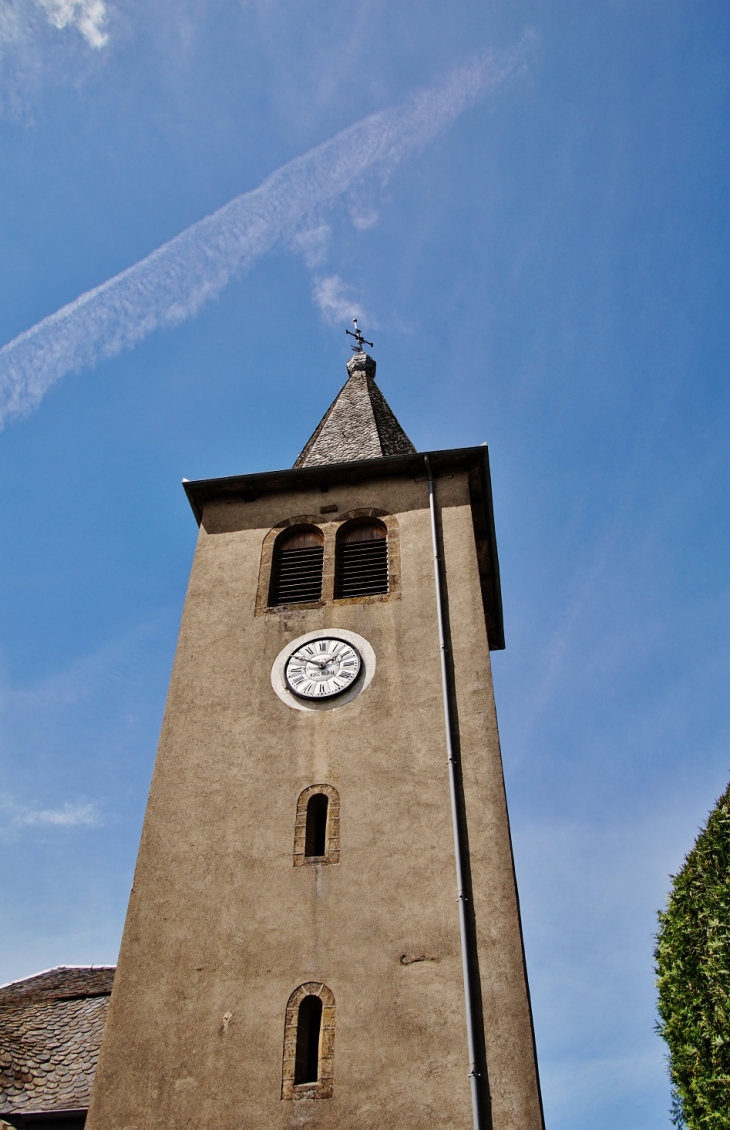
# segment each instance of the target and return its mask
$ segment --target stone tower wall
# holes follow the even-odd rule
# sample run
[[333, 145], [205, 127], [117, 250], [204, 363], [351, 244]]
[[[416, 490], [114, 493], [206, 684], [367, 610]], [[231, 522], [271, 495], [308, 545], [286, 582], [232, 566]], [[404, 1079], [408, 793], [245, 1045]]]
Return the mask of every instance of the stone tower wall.
[[[270, 1130], [299, 1126], [337, 1130], [468, 1130], [472, 1125], [427, 486], [404, 476], [315, 491], [284, 492], [247, 503], [210, 504], [203, 514], [87, 1130]], [[542, 1126], [490, 669], [466, 475], [459, 471], [437, 483], [443, 533], [461, 750], [494, 1130], [539, 1130]], [[318, 514], [325, 503], [331, 511], [321, 522], [358, 508], [380, 508], [395, 516], [400, 544], [401, 591], [390, 598], [364, 598], [255, 614], [262, 550], [271, 528], [297, 514]], [[359, 697], [333, 710], [292, 710], [271, 689], [271, 667], [284, 645], [306, 632], [322, 628], [350, 630], [368, 639], [378, 659], [375, 677]], [[281, 1098], [287, 1001], [306, 983], [327, 987], [333, 1045], [330, 1098]], [[339, 863], [293, 865], [297, 800], [313, 784], [328, 784], [339, 793]]]

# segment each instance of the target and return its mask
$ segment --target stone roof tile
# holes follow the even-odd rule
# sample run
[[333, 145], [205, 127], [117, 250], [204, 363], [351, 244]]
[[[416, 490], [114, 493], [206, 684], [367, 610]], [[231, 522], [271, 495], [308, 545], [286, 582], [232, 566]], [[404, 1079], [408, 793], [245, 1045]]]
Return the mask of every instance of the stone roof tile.
[[24, 1112], [81, 1109], [87, 1108], [114, 976], [114, 967], [59, 967], [0, 988], [0, 1117]]
[[356, 353], [348, 363], [348, 379], [294, 464], [295, 468], [413, 453], [415, 448], [404, 432], [375, 382], [376, 361], [366, 353]]

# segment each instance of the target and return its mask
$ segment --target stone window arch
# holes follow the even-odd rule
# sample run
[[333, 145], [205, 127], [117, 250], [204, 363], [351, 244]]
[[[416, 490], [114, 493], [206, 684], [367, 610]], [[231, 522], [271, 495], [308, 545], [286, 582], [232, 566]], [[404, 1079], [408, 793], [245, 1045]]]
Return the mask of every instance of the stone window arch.
[[[401, 598], [400, 572], [399, 529], [395, 516], [380, 508], [358, 508], [345, 513], [324, 517], [320, 515], [303, 514], [283, 520], [267, 532], [263, 539], [255, 607], [255, 615], [285, 615], [293, 610], [305, 611], [343, 600], [361, 603], [375, 603]], [[382, 524], [386, 531], [387, 559], [387, 591], [353, 596], [335, 596], [335, 569], [338, 533], [350, 523], [373, 520]], [[323, 550], [322, 581], [320, 593], [316, 599], [277, 603], [271, 603], [282, 594], [276, 591], [275, 574], [277, 544], [284, 547], [286, 535], [294, 537], [297, 526], [303, 532], [308, 530], [316, 539], [321, 535]]]
[[350, 520], [342, 524], [338, 530], [336, 544], [335, 588], [334, 593], [335, 599], [379, 595], [388, 593], [388, 561], [387, 530], [385, 524], [378, 518], [369, 517]]
[[[340, 862], [340, 799], [337, 789], [328, 784], [316, 784], [305, 789], [298, 798], [296, 812], [293, 860], [294, 866], [310, 865], [314, 863], [332, 864]], [[325, 848], [322, 852], [315, 850], [321, 847]]]
[[[282, 521], [268, 531], [263, 539], [255, 606], [255, 615], [261, 615], [273, 612], [284, 613], [292, 608], [301, 609], [318, 608], [331, 599], [334, 567], [334, 530], [317, 515], [301, 514]], [[271, 600], [277, 598], [275, 578], [277, 547], [282, 548], [286, 543], [287, 537], [295, 538], [298, 531], [310, 531], [316, 539], [320, 538], [323, 549], [322, 586], [318, 598], [311, 601], [300, 601], [292, 603], [272, 604]]]
[[[333, 595], [336, 601], [379, 602], [401, 597], [400, 572], [399, 530], [396, 516], [377, 508], [360, 508], [341, 515], [336, 534]], [[358, 583], [358, 575], [365, 583]]]
[[331, 990], [323, 983], [308, 982], [301, 985], [292, 993], [286, 1005], [281, 1098], [287, 1100], [306, 1098], [331, 1098], [333, 1089], [335, 1017], [335, 998]]
[[320, 529], [314, 524], [301, 524], [284, 529], [277, 537], [274, 544], [268, 598], [269, 606], [320, 602], [322, 597], [322, 590], [324, 555], [324, 538]]

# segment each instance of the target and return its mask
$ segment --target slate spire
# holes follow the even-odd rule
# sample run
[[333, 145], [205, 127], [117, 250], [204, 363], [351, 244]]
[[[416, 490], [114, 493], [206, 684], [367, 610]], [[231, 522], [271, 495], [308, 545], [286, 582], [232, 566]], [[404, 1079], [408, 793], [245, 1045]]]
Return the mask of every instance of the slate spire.
[[351, 357], [347, 365], [349, 377], [294, 464], [294, 467], [300, 467], [368, 459], [387, 456], [414, 453], [416, 449], [404, 432], [375, 382], [376, 361], [364, 352], [358, 352]]

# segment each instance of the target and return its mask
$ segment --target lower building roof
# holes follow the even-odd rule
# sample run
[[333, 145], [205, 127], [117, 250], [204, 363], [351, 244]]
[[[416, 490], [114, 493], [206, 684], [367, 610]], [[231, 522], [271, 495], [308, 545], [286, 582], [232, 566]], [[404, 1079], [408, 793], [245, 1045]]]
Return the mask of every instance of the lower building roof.
[[111, 966], [71, 967], [61, 966], [0, 987], [0, 1118], [39, 1113], [87, 1110], [115, 971]]

